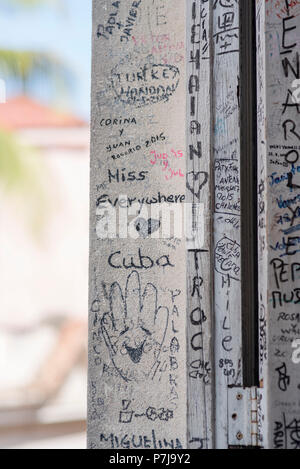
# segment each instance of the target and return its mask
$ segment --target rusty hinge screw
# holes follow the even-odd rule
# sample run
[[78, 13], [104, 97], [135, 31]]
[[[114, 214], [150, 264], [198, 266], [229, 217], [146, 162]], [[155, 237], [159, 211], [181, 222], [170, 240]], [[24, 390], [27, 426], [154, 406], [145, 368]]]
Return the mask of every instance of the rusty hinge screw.
[[240, 392], [239, 394], [237, 394], [236, 398], [238, 399], [236, 400], [240, 400], [239, 401], [243, 399], [243, 396]]
[[243, 438], [243, 434], [240, 432], [238, 432], [236, 436], [237, 440], [241, 441]]

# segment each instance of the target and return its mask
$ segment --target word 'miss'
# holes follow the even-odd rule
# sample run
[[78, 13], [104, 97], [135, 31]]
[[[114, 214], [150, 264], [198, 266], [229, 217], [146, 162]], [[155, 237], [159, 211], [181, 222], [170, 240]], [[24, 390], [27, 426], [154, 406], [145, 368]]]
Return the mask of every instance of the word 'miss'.
[[126, 182], [143, 181], [147, 178], [146, 177], [149, 172], [147, 171], [141, 171], [137, 174], [136, 171], [131, 171], [127, 172], [125, 167], [120, 171], [118, 168], [114, 173], [112, 170], [108, 169], [108, 177], [109, 183], [115, 182], [117, 183]]

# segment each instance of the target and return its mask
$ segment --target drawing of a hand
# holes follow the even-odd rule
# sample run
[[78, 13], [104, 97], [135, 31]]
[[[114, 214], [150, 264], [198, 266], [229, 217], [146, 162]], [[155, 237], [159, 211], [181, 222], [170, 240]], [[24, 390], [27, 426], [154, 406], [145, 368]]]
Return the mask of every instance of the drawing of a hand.
[[158, 359], [164, 342], [167, 330], [169, 314], [168, 309], [164, 307], [158, 307], [158, 296], [156, 287], [149, 282], [142, 293], [140, 278], [138, 272], [134, 271], [128, 276], [124, 296], [120, 286], [117, 282], [112, 283], [109, 296], [110, 312], [103, 315], [101, 323], [102, 333], [109, 351], [111, 359], [116, 369], [122, 378], [126, 381], [138, 381], [149, 377], [151, 371]]

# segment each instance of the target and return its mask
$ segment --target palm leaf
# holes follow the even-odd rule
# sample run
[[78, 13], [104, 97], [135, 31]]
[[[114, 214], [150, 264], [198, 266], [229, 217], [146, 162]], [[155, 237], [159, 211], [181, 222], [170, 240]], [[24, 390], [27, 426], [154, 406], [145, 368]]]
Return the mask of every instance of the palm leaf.
[[33, 181], [32, 178], [31, 167], [26, 164], [26, 153], [28, 153], [28, 149], [21, 146], [13, 135], [0, 129], [0, 185], [5, 192], [13, 190], [26, 190], [31, 187]]
[[[41, 168], [41, 160], [36, 157], [34, 150], [19, 144], [15, 136], [0, 129], [0, 194], [10, 193], [15, 199], [19, 193], [21, 201], [26, 199], [25, 208], [31, 212], [30, 217], [35, 228], [40, 226], [41, 217], [44, 212], [45, 194], [40, 182]], [[65, 88], [69, 86], [70, 71], [58, 58], [49, 53], [36, 51], [0, 49], [0, 78], [6, 80], [11, 79], [22, 83], [25, 92], [29, 84], [37, 78], [43, 78], [56, 84], [56, 86]], [[30, 8], [39, 7], [44, 5], [59, 6], [63, 5], [63, 0], [0, 0], [0, 10], [10, 10], [16, 12], [21, 8]]]
[[71, 78], [71, 74], [69, 70], [58, 58], [51, 54], [43, 52], [27, 51], [0, 49], [0, 72], [2, 77], [7, 80], [13, 79], [21, 82], [25, 91], [30, 81], [32, 81], [36, 78], [41, 78], [55, 83], [57, 87], [64, 87], [67, 89], [70, 84]]
[[46, 195], [41, 182], [44, 172], [42, 162], [37, 153], [32, 149], [19, 143], [16, 137], [12, 134], [6, 131], [0, 130], [0, 189], [1, 199], [8, 195], [10, 200], [15, 202], [23, 207], [20, 211], [34, 233], [38, 234], [43, 226], [46, 200]]

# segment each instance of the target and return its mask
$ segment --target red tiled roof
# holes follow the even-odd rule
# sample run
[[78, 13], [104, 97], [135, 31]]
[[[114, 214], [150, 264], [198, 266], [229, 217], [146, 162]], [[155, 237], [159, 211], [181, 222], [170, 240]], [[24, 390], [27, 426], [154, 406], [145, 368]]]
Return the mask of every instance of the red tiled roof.
[[20, 96], [9, 100], [4, 104], [0, 104], [0, 127], [9, 130], [13, 130], [31, 128], [58, 128], [79, 127], [83, 127], [88, 124], [70, 114], [60, 112], [50, 108], [32, 99], [25, 96]]

